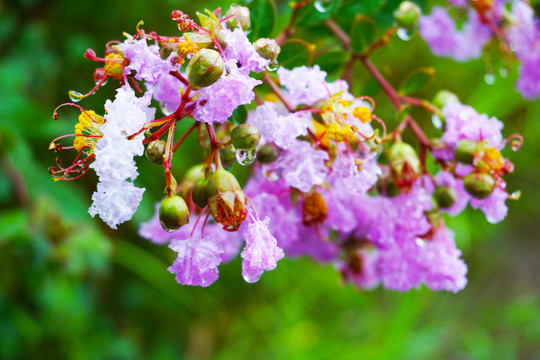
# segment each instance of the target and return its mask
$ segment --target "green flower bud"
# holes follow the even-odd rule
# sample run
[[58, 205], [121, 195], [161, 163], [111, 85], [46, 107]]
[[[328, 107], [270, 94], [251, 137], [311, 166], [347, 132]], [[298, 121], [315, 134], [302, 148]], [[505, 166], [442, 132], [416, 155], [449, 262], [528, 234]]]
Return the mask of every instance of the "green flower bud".
[[279, 155], [279, 152], [277, 148], [270, 144], [266, 144], [262, 146], [258, 149], [257, 156], [257, 160], [263, 164], [267, 164], [271, 163], [276, 160]]
[[231, 149], [227, 148], [223, 148], [221, 149], [220, 150], [220, 159], [223, 166], [223, 167], [228, 168], [232, 167], [236, 162], [236, 152]]
[[455, 202], [457, 198], [457, 192], [453, 188], [446, 186], [436, 186], [434, 193], [434, 197], [439, 207], [445, 209], [451, 207]]
[[192, 199], [194, 203], [198, 206], [202, 208], [206, 207], [208, 204], [208, 196], [207, 191], [208, 179], [200, 178], [202, 179], [197, 180], [197, 181], [194, 186], [192, 192]]
[[233, 17], [227, 20], [227, 25], [230, 30], [236, 29], [238, 23], [237, 18], [240, 22], [241, 28], [245, 31], [250, 28], [250, 10], [246, 7], [238, 5], [232, 5], [226, 13], [226, 17], [233, 15]]
[[397, 176], [401, 176], [407, 166], [411, 169], [414, 174], [420, 174], [420, 162], [416, 152], [414, 148], [410, 145], [406, 143], [402, 142], [395, 142], [390, 149], [389, 157], [390, 165]]
[[266, 38], [259, 38], [253, 45], [258, 54], [265, 59], [272, 61], [276, 60], [281, 50], [280, 46], [279, 46], [275, 40]]
[[197, 181], [205, 176], [204, 170], [204, 166], [201, 164], [192, 167], [188, 170], [181, 183], [180, 190], [180, 195], [184, 198], [189, 199], [190, 193], [194, 186]]
[[183, 198], [177, 195], [175, 195], [170, 197], [168, 196], [163, 199], [160, 205], [159, 209], [159, 213], [160, 223], [162, 227], [165, 231], [172, 232], [178, 230], [180, 227], [189, 223], [189, 210]]
[[441, 90], [436, 93], [436, 94], [433, 99], [433, 104], [438, 107], [442, 108], [449, 102], [459, 102], [459, 99], [456, 94], [446, 90]]
[[478, 143], [475, 141], [467, 139], [463, 139], [458, 142], [458, 145], [454, 153], [455, 158], [460, 162], [466, 164], [473, 164], [474, 159], [476, 152], [477, 154]]
[[166, 143], [164, 141], [160, 140], [156, 140], [149, 143], [145, 151], [146, 156], [153, 164], [158, 165], [163, 165], [164, 161], [163, 155], [164, 155], [166, 147]]
[[224, 68], [224, 62], [218, 51], [207, 49], [200, 49], [191, 59], [186, 70], [191, 85], [199, 88], [211, 85], [217, 81], [222, 75]]
[[421, 15], [421, 11], [419, 7], [415, 4], [409, 1], [403, 1], [400, 5], [394, 14], [395, 19], [399, 27], [406, 28], [412, 28], [417, 26]]
[[242, 124], [237, 126], [232, 130], [231, 135], [231, 141], [236, 150], [244, 150], [249, 151], [255, 149], [260, 141], [261, 135], [258, 129], [254, 126], [250, 124]]
[[493, 191], [495, 187], [495, 180], [490, 174], [486, 173], [471, 173], [463, 178], [465, 190], [472, 196], [478, 199], [484, 199], [488, 197]]
[[165, 42], [160, 49], [160, 57], [163, 59], [167, 59], [170, 55], [171, 53], [179, 51], [178, 50], [178, 45], [177, 43], [173, 43]]
[[223, 169], [219, 169], [210, 176], [207, 188], [208, 202], [210, 209], [215, 221], [223, 225], [224, 229], [231, 231], [236, 231], [245, 219], [247, 212], [244, 206], [246, 199], [245, 195], [236, 178], [229, 172]]

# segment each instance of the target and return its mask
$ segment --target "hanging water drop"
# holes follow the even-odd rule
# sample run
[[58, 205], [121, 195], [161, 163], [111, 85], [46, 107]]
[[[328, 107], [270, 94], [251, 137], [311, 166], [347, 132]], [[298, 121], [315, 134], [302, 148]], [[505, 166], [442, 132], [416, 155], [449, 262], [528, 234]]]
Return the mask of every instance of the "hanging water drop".
[[72, 102], [78, 102], [84, 98], [84, 96], [80, 93], [76, 91], [72, 90], [70, 90], [68, 94]]
[[275, 60], [270, 62], [269, 62], [266, 67], [267, 70], [270, 71], [275, 71], [277, 70], [279, 66], [277, 61]]
[[398, 28], [398, 29], [396, 33], [399, 38], [404, 41], [409, 41], [414, 33], [415, 29], [413, 28]]
[[420, 247], [424, 247], [426, 244], [425, 240], [424, 240], [420, 238], [416, 238], [415, 241], [416, 244]]
[[521, 196], [521, 191], [517, 190], [519, 191], [515, 191], [509, 195], [509, 199], [512, 200], [519, 200], [519, 199]]
[[491, 73], [486, 73], [484, 77], [484, 81], [489, 85], [493, 85], [495, 82], [495, 76]]
[[333, 1], [331, 0], [316, 0], [314, 4], [315, 9], [319, 12], [321, 13], [325, 13], [331, 10], [333, 5]]
[[239, 164], [243, 166], [247, 166], [253, 163], [256, 157], [256, 150], [244, 151], [246, 150], [238, 150], [236, 153], [236, 158]]
[[174, 111], [170, 111], [167, 107], [165, 103], [160, 103], [160, 108], [162, 112], [165, 116], [168, 116], [172, 114], [173, 112]]
[[433, 114], [431, 118], [433, 126], [438, 129], [441, 129], [443, 125], [442, 119], [436, 114]]
[[[105, 86], [108, 82], [109, 77], [106, 77], [102, 82], [100, 86]], [[96, 85], [100, 82], [99, 81], [95, 83], [97, 84]]]
[[499, 70], [499, 74], [502, 78], [506, 78], [508, 75], [508, 69], [504, 67], [503, 67]]

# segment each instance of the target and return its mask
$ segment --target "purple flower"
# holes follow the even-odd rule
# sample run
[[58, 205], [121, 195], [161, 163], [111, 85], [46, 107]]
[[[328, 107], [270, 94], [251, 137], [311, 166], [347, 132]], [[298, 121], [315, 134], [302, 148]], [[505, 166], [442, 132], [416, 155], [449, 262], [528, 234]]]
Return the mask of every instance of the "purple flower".
[[454, 216], [462, 212], [466, 208], [468, 201], [470, 197], [464, 188], [463, 180], [457, 179], [450, 173], [445, 171], [440, 171], [435, 177], [438, 186], [448, 186], [456, 191], [457, 196], [453, 205], [445, 209], [441, 207], [440, 211], [447, 212], [449, 215]]
[[153, 84], [157, 83], [162, 75], [168, 75], [169, 71], [175, 70], [169, 58], [175, 55], [173, 54], [167, 59], [161, 59], [158, 46], [154, 45], [148, 46], [146, 38], [143, 38], [139, 40], [133, 40], [129, 39], [119, 45], [119, 49], [125, 58], [129, 60], [129, 65], [125, 68], [127, 73], [134, 70], [136, 73], [134, 77], [138, 80], [144, 80], [148, 84]]
[[171, 113], [175, 111], [181, 103], [181, 99], [180, 90], [185, 87], [178, 79], [170, 75], [162, 76], [156, 84], [148, 86], [148, 87], [152, 93], [154, 99], [161, 103], [162, 109], [165, 113]]
[[213, 283], [218, 277], [218, 265], [222, 262], [221, 255], [223, 251], [220, 243], [211, 237], [203, 236], [193, 236], [183, 240], [175, 240], [168, 246], [179, 254], [173, 264], [168, 268], [169, 272], [175, 274], [177, 282], [184, 285], [199, 286], [206, 287]]
[[262, 105], [258, 106], [256, 110], [249, 116], [248, 123], [255, 125], [262, 135], [261, 142], [273, 142], [282, 149], [286, 149], [295, 143], [298, 136], [307, 135], [307, 129], [312, 123], [311, 116], [305, 114], [289, 113], [285, 111], [279, 111], [278, 106], [270, 102], [266, 102]]
[[496, 223], [501, 221], [507, 216], [508, 209], [505, 203], [508, 197], [505, 191], [498, 187], [496, 187], [493, 191], [490, 196], [484, 199], [480, 199], [470, 198], [470, 203], [472, 207], [476, 209], [480, 209], [485, 215], [488, 222], [492, 223]]
[[332, 165], [332, 171], [328, 177], [327, 182], [335, 189], [339, 189], [340, 192], [355, 193], [361, 194], [366, 192], [376, 183], [381, 172], [381, 170], [377, 163], [376, 158], [370, 154], [362, 163], [362, 169], [358, 171], [358, 168], [354, 162], [341, 156], [336, 157]]
[[[342, 274], [345, 280], [360, 288], [370, 289], [375, 287], [379, 284], [380, 280], [378, 268], [378, 254], [377, 250], [356, 249], [348, 262], [338, 262], [337, 267]], [[362, 267], [359, 269], [355, 268], [358, 264]]]
[[260, 56], [249, 41], [246, 35], [242, 29], [238, 27], [233, 31], [226, 29], [221, 30], [228, 47], [225, 48], [225, 54], [228, 59], [233, 59], [241, 63], [241, 71], [249, 73], [249, 71], [258, 72], [265, 70], [266, 65], [270, 62]]
[[209, 123], [223, 123], [230, 117], [235, 109], [241, 105], [250, 103], [255, 97], [253, 90], [254, 87], [262, 82], [254, 79], [240, 72], [236, 65], [236, 61], [229, 61], [227, 64], [230, 70], [229, 74], [222, 77], [215, 83], [200, 90], [200, 97], [196, 108], [193, 113], [194, 118], [198, 121]]
[[435, 55], [449, 57], [459, 61], [464, 61], [476, 58], [480, 56], [484, 45], [488, 42], [491, 36], [491, 31], [488, 26], [480, 22], [476, 13], [472, 10], [469, 11], [468, 20], [464, 25], [462, 31], [458, 31], [453, 20], [444, 8], [435, 6], [432, 10], [432, 14], [421, 17], [419, 30], [421, 35], [428, 44], [431, 50]]
[[318, 101], [329, 98], [334, 94], [340, 91], [346, 90], [348, 86], [345, 81], [339, 80], [333, 83], [328, 83], [324, 81], [328, 73], [320, 70], [320, 66], [316, 65], [311, 68], [304, 66], [295, 68], [291, 71], [281, 67], [277, 71], [281, 85], [288, 89], [287, 98], [291, 105], [295, 107], [301, 104], [312, 105]]
[[283, 250], [278, 247], [276, 240], [269, 230], [268, 225], [270, 220], [267, 216], [264, 221], [255, 220], [249, 224], [247, 229], [243, 233], [246, 241], [246, 245], [240, 256], [244, 259], [242, 265], [242, 275], [246, 281], [252, 283], [257, 281], [265, 270], [267, 271], [272, 270], [277, 266], [277, 262], [284, 257]]
[[328, 170], [324, 162], [329, 159], [328, 153], [324, 151], [314, 149], [309, 142], [297, 140], [276, 162], [276, 166], [282, 177], [289, 186], [297, 188], [303, 192], [307, 192], [315, 185], [319, 185], [323, 184], [326, 178]]
[[315, 226], [299, 226], [299, 240], [290, 244], [286, 251], [288, 257], [296, 257], [305, 255], [309, 256], [318, 261], [325, 263], [334, 261], [339, 255], [339, 249], [335, 242], [329, 240], [329, 228], [323, 225], [319, 225]]

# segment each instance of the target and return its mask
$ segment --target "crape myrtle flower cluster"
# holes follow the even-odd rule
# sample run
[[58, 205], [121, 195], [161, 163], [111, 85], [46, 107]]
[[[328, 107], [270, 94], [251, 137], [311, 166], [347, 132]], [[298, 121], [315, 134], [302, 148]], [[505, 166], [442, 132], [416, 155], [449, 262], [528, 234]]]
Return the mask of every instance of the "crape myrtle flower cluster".
[[[523, 0], [476, 0], [472, 1], [458, 0], [451, 0], [446, 7], [437, 6], [433, 7], [430, 14], [422, 17], [420, 21], [420, 33], [435, 55], [453, 58], [458, 61], [464, 61], [480, 57], [484, 48], [490, 46], [498, 52], [498, 58], [503, 59], [503, 66], [500, 70], [500, 74], [505, 77], [508, 72], [508, 66], [512, 57], [519, 61], [519, 78], [516, 84], [517, 89], [526, 99], [534, 99], [540, 95], [540, 23], [529, 3]], [[485, 77], [488, 83], [493, 82], [493, 74], [489, 73]], [[500, 65], [489, 65], [494, 68]], [[465, 22], [458, 25], [464, 18]]]
[[[346, 80], [329, 81], [319, 66], [279, 67], [277, 61], [284, 38], [248, 40], [250, 9], [234, 5], [223, 15], [220, 9], [198, 13], [198, 23], [177, 9], [170, 14], [181, 32], [177, 37], [146, 33], [139, 24], [135, 35], [126, 34], [127, 40], [108, 42], [103, 58], [89, 48], [85, 57], [104, 65], [95, 70], [96, 87], [86, 94], [70, 91], [72, 103], [61, 104], [53, 114], [57, 120], [60, 106], [75, 106], [81, 111], [73, 133], [53, 139], [49, 149], [58, 152], [73, 148], [76, 154], [69, 166], [64, 166], [60, 157], [49, 170], [55, 180], [74, 180], [93, 168], [99, 179], [89, 212], [114, 228], [133, 217], [145, 190], [132, 184], [139, 174], [133, 157], [143, 155], [154, 164], [163, 168], [166, 195], [156, 206], [155, 216], [140, 227], [139, 235], [157, 244], [167, 244], [178, 256], [169, 269], [181, 285], [208, 286], [219, 278], [218, 267], [240, 254], [244, 280], [255, 283], [265, 271], [273, 270], [283, 257], [309, 256], [318, 262], [334, 265], [345, 281], [362, 288], [384, 287], [403, 291], [425, 284], [432, 290], [460, 291], [465, 285], [467, 268], [441, 213], [457, 216], [469, 205], [484, 212], [488, 222], [499, 222], [507, 215], [506, 200], [518, 197], [517, 193], [508, 194], [503, 176], [513, 170], [513, 164], [500, 153], [507, 147], [517, 150], [522, 141], [518, 134], [503, 139], [501, 121], [476, 112], [449, 92], [441, 91], [432, 103], [406, 98], [412, 104], [420, 104], [444, 120], [444, 130], [437, 139], [428, 139], [412, 117], [405, 115], [391, 132], [377, 115], [376, 103], [368, 96], [353, 96]], [[207, 160], [193, 168], [179, 181], [173, 176], [172, 157], [191, 133], [196, 133]], [[104, 111], [85, 109], [77, 104], [111, 79], [119, 85], [114, 99], [106, 101]], [[399, 111], [401, 98], [365, 55], [359, 57]], [[399, 26], [416, 27], [421, 13], [413, 3], [404, 2], [395, 14]], [[243, 187], [228, 169], [235, 163], [251, 167], [251, 175]], [[401, 133], [409, 128], [418, 139], [418, 147], [402, 141]], [[179, 137], [176, 133], [178, 121], [190, 121], [193, 125]], [[438, 169], [436, 173], [429, 172], [425, 161], [430, 153]], [[236, 121], [238, 109], [249, 106], [244, 120]], [[73, 143], [63, 147], [58, 140], [73, 136]], [[159, 110], [149, 107], [152, 99], [161, 105]], [[346, 42], [335, 23], [330, 27]], [[428, 24], [429, 18], [421, 19], [420, 31]], [[295, 13], [306, 4], [293, 4]]]

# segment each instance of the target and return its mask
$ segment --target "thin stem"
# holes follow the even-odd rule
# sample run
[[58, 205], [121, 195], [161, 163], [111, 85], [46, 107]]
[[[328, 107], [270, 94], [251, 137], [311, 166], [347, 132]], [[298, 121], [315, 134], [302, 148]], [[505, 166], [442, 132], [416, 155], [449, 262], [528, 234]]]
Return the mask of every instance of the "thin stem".
[[176, 70], [177, 71], [170, 71], [169, 74], [173, 76], [182, 82], [185, 86], [189, 86], [190, 83], [189, 82], [180, 72]]
[[401, 103], [398, 95], [391, 85], [378, 70], [371, 62], [368, 58], [362, 57], [360, 59], [364, 65], [371, 74], [379, 83], [384, 92], [385, 92], [396, 109], [399, 110], [401, 107]]
[[176, 193], [175, 189], [173, 190], [171, 178], [171, 172], [172, 150], [175, 130], [177, 121], [173, 119], [170, 126], [168, 136], [166, 149], [164, 155], [164, 168], [166, 180], [166, 188], [167, 196], [170, 197], [174, 196]]
[[441, 115], [441, 112], [439, 108], [438, 108], [433, 104], [426, 100], [418, 98], [406, 96], [400, 96], [399, 99], [403, 102], [410, 104], [414, 106], [422, 107], [427, 110], [435, 114], [440, 115]]
[[206, 124], [206, 126], [209, 136], [211, 143], [211, 150], [209, 156], [210, 159], [208, 163], [210, 166], [212, 161], [211, 159], [213, 158], [215, 159], [216, 167], [217, 169], [221, 169], [222, 165], [220, 160], [220, 156], [219, 149], [221, 145], [218, 140], [215, 131], [214, 127], [210, 124]]
[[264, 76], [263, 80], [270, 88], [276, 95], [284, 105], [289, 111], [290, 112], [294, 112], [294, 108], [293, 107], [288, 101], [285, 96], [283, 92], [279, 87], [271, 78], [266, 72]]
[[308, 4], [311, 0], [304, 0], [299, 3], [295, 4], [294, 5], [292, 14], [288, 24], [281, 34], [278, 35], [276, 39], [277, 44], [281, 46], [284, 43], [295, 33], [294, 24], [295, 23], [298, 12], [302, 7]]
[[344, 44], [345, 50], [350, 51], [352, 51], [350, 38], [341, 28], [335, 21], [331, 19], [327, 19], [326, 21], [325, 19], [325, 24], [342, 42]]

